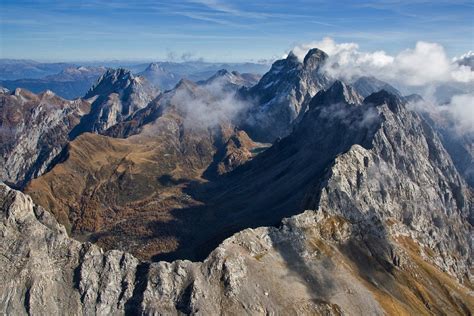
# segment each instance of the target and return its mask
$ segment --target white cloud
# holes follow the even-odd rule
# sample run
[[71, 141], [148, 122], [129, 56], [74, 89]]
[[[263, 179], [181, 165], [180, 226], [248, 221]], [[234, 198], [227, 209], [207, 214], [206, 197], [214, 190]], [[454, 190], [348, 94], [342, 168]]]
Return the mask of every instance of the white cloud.
[[457, 95], [452, 97], [450, 105], [442, 106], [442, 110], [450, 114], [456, 123], [456, 126], [454, 127], [458, 133], [465, 134], [474, 134], [474, 94], [465, 94], [461, 95]]
[[474, 93], [454, 95], [451, 99], [449, 103], [442, 105], [437, 105], [435, 99], [421, 101], [408, 104], [408, 107], [412, 110], [419, 112], [428, 112], [433, 118], [439, 122], [445, 122], [445, 126], [449, 128], [458, 135], [474, 135]]
[[472, 88], [474, 81], [474, 73], [469, 65], [460, 63], [474, 56], [473, 51], [453, 59], [448, 57], [443, 47], [437, 43], [417, 42], [414, 48], [406, 49], [394, 55], [390, 55], [382, 50], [367, 52], [361, 51], [357, 43], [338, 43], [327, 37], [322, 40], [301, 45], [293, 49], [294, 54], [302, 61], [309, 49], [316, 47], [326, 52], [329, 56], [328, 60], [323, 68], [327, 75], [335, 79], [341, 79], [349, 82], [361, 76], [372, 76], [385, 81], [406, 92], [422, 94], [425, 101], [410, 105], [413, 110], [428, 112], [446, 122], [455, 133], [459, 135], [474, 134], [474, 92]]
[[306, 54], [310, 49], [314, 48], [318, 48], [326, 53], [331, 56], [338, 54], [344, 51], [355, 51], [359, 49], [358, 44], [354, 43], [344, 43], [338, 44], [332, 39], [328, 37], [324, 37], [322, 41], [316, 41], [304, 44], [297, 46], [292, 50], [294, 54], [298, 57], [300, 61], [303, 61]]
[[463, 66], [452, 61], [447, 55], [443, 47], [438, 44], [419, 41], [414, 48], [404, 50], [396, 55], [392, 56], [381, 50], [373, 52], [362, 52], [357, 43], [336, 43], [332, 38], [325, 38], [321, 41], [304, 44], [296, 47], [292, 50], [302, 61], [308, 49], [316, 47], [326, 52], [330, 56], [324, 69], [331, 77], [348, 80], [352, 80], [357, 77], [370, 75], [397, 85], [420, 86], [439, 83], [456, 82], [468, 83], [474, 81], [474, 72], [467, 66]]
[[239, 114], [251, 105], [243, 101], [236, 97], [236, 91], [226, 89], [225, 80], [218, 80], [203, 86], [198, 86], [190, 90], [186, 89], [180, 89], [175, 92], [171, 99], [171, 103], [175, 105], [182, 113], [184, 117], [184, 124], [189, 128], [212, 128], [218, 126], [219, 124], [229, 122], [237, 118]]
[[468, 52], [460, 56], [455, 57], [453, 58], [453, 62], [455, 62], [460, 61], [465, 59], [474, 57], [474, 51], [468, 51]]

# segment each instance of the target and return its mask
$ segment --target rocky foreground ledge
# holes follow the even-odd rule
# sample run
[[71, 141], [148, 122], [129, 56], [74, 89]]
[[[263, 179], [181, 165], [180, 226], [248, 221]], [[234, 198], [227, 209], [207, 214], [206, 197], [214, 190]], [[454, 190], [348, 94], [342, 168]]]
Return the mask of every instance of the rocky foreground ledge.
[[178, 261], [171, 263], [162, 262], [156, 263], [141, 262], [129, 254], [118, 251], [104, 252], [94, 245], [81, 243], [69, 238], [63, 226], [59, 225], [49, 212], [34, 204], [29, 197], [0, 183], [0, 204], [1, 208], [0, 277], [4, 280], [0, 292], [1, 314], [70, 314], [74, 315], [111, 314], [158, 314], [163, 315], [186, 314], [327, 314], [396, 314], [431, 313], [468, 314], [474, 309], [472, 288], [468, 279], [463, 284], [426, 260], [430, 252], [411, 238], [402, 234], [382, 238], [369, 233], [338, 215], [330, 215], [324, 211], [307, 211], [284, 221], [280, 228], [247, 229], [226, 240], [203, 262]]

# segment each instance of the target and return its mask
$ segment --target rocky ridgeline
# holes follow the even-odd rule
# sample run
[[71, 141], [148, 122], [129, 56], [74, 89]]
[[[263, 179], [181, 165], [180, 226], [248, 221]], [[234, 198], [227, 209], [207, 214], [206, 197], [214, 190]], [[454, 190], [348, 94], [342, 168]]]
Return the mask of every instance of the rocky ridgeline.
[[181, 261], [148, 263], [140, 261], [128, 254], [116, 250], [104, 252], [94, 245], [82, 244], [67, 237], [65, 231], [48, 212], [33, 204], [29, 197], [4, 185], [0, 186], [1, 224], [1, 278], [8, 280], [0, 290], [1, 312], [13, 314], [33, 313], [104, 314], [140, 313], [147, 314], [279, 314], [284, 313], [337, 315], [342, 314], [469, 314], [474, 308], [472, 286], [472, 237], [473, 209], [470, 194], [437, 136], [423, 119], [406, 109], [402, 100], [383, 91], [370, 96], [361, 104], [352, 101], [359, 100], [349, 86], [336, 82], [327, 92], [316, 95], [301, 122], [291, 135], [277, 145], [282, 148], [287, 143], [305, 144], [310, 147], [323, 145], [307, 141], [317, 122], [337, 127], [347, 135], [342, 137], [349, 149], [331, 156], [323, 174], [306, 193], [304, 213], [283, 220], [279, 228], [265, 227], [245, 230], [224, 241], [202, 262]]

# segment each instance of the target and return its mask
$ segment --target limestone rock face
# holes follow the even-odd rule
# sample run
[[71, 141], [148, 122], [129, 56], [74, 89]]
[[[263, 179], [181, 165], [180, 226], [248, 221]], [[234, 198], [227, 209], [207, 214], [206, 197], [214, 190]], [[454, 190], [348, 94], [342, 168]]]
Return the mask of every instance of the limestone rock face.
[[371, 150], [356, 145], [343, 155], [338, 157], [328, 174], [329, 178], [318, 203], [321, 210], [342, 216], [352, 222], [368, 223], [366, 229], [382, 240], [389, 236], [408, 236], [417, 241], [426, 248], [423, 252], [427, 259], [443, 270], [460, 279], [471, 278], [469, 270], [472, 265], [472, 202], [470, 192], [454, 167], [450, 158], [431, 128], [415, 114], [399, 106], [393, 112], [385, 105], [377, 109], [384, 115], [384, 121], [374, 137]]
[[79, 262], [80, 243], [70, 239], [63, 227], [59, 225], [51, 214], [40, 207], [34, 205], [31, 198], [2, 184], [0, 188], [1, 222], [0, 226], [2, 239], [0, 246], [0, 272], [3, 281], [0, 295], [2, 314], [49, 314], [54, 313], [59, 314], [67, 310], [76, 313], [81, 309], [79, 292], [74, 288], [74, 270]]
[[90, 103], [84, 100], [79, 99], [72, 101], [65, 100], [48, 91], [37, 95], [23, 89], [17, 89], [13, 92], [0, 94], [0, 175], [0, 179], [18, 187], [22, 187], [31, 179], [44, 173], [53, 160], [61, 151], [68, 141], [68, 134], [90, 110]]
[[[474, 133], [472, 132], [458, 129], [457, 123], [446, 110], [439, 110], [427, 111], [419, 106], [416, 106], [416, 102], [422, 102], [419, 104], [424, 104], [422, 99], [420, 100], [415, 100], [415, 107], [425, 119], [435, 130], [437, 132], [444, 147], [450, 155], [456, 168], [460, 174], [473, 189], [474, 187]], [[427, 107], [429, 110], [429, 105]]]

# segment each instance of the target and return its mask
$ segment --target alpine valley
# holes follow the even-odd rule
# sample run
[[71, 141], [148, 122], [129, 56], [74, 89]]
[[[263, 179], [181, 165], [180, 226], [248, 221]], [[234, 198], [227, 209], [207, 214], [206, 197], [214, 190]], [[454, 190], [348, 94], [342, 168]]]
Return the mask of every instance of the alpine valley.
[[331, 57], [319, 48], [311, 48], [302, 59], [292, 52], [269, 67], [259, 64], [229, 64], [185, 63], [153, 63], [132, 69], [64, 64], [27, 64], [38, 69], [35, 79], [23, 79], [19, 66], [0, 93], [0, 279], [0, 313], [12, 315], [149, 315], [470, 315], [474, 312], [473, 239], [474, 134], [455, 129], [455, 117], [420, 109], [423, 98], [415, 94], [407, 95], [388, 83], [368, 74], [348, 79], [333, 76], [326, 68]]

